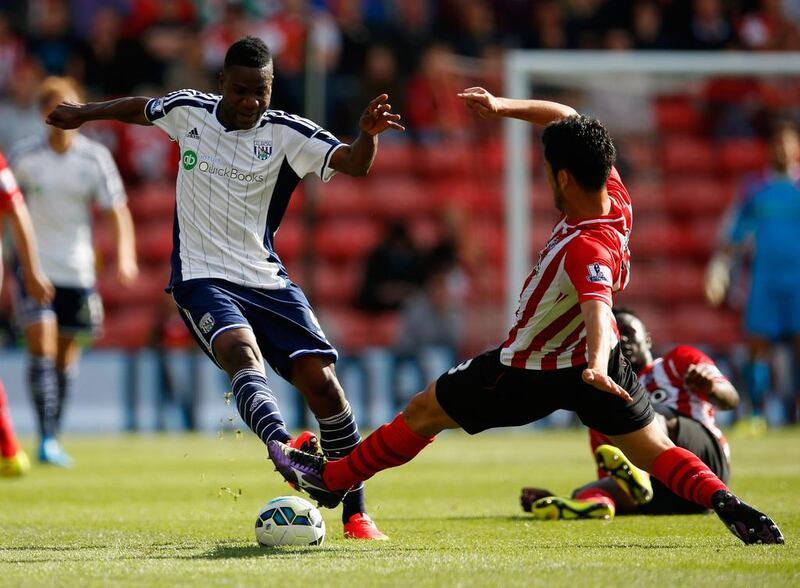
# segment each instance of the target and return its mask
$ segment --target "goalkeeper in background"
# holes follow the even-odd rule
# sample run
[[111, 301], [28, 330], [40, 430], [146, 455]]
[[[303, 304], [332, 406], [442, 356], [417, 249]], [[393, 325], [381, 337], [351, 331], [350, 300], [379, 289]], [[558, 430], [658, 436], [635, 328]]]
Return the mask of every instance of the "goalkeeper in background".
[[[745, 373], [746, 386], [751, 406], [751, 425], [755, 433], [767, 427], [763, 414], [766, 397], [771, 388], [770, 357], [773, 344], [790, 339], [794, 349], [794, 386], [800, 386], [800, 274], [800, 140], [797, 127], [793, 123], [783, 122], [774, 127], [770, 140], [770, 167], [745, 185], [742, 196], [734, 207], [731, 224], [723, 245], [711, 260], [706, 274], [705, 293], [709, 302], [716, 306], [723, 302], [729, 289], [731, 260], [745, 248], [752, 249], [752, 276], [744, 323], [751, 359]], [[797, 418], [796, 399], [788, 417], [794, 422]]]

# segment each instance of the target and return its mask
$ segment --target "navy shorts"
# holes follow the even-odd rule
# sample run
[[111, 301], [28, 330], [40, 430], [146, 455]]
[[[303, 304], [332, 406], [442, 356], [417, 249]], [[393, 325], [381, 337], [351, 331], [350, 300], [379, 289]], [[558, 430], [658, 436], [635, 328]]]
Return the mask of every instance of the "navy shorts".
[[500, 348], [487, 352], [451, 369], [436, 381], [436, 398], [446, 413], [468, 433], [475, 434], [491, 428], [521, 426], [537, 421], [560, 409], [570, 410], [576, 413], [584, 425], [607, 435], [621, 435], [636, 431], [649, 424], [654, 418], [654, 411], [647, 394], [617, 344], [610, 354], [607, 374], [632, 396], [631, 403], [595, 388], [581, 380], [586, 365], [554, 370], [532, 370], [507, 366], [500, 362]]
[[50, 304], [40, 304], [30, 297], [24, 287], [23, 282], [19, 278], [16, 301], [16, 309], [18, 321], [23, 328], [51, 318], [55, 318], [60, 333], [76, 335], [86, 333], [96, 336], [100, 334], [103, 318], [103, 311], [102, 300], [94, 288], [65, 287], [54, 285], [54, 297]]
[[336, 351], [325, 336], [307, 299], [299, 287], [291, 282], [284, 288], [274, 290], [250, 288], [219, 279], [192, 279], [173, 285], [172, 294], [184, 321], [201, 348], [219, 366], [213, 351], [214, 341], [219, 334], [235, 328], [247, 328], [253, 331], [263, 357], [276, 372], [286, 378], [290, 377], [291, 361], [300, 356], [310, 354], [330, 356], [334, 362], [338, 356]]

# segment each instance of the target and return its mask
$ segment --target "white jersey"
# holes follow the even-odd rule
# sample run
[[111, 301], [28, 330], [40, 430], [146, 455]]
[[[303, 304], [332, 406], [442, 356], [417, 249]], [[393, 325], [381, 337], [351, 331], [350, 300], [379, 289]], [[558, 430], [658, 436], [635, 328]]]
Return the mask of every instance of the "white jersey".
[[331, 154], [343, 144], [325, 130], [309, 120], [277, 110], [267, 110], [254, 128], [243, 130], [227, 130], [217, 117], [217, 110], [222, 97], [189, 90], [182, 90], [149, 101], [144, 109], [146, 117], [179, 144], [181, 154], [176, 187], [176, 213], [173, 242], [171, 286], [181, 281], [202, 278], [217, 278], [249, 287], [276, 289], [286, 287], [287, 274], [275, 250], [273, 240], [294, 189], [305, 174], [314, 173], [327, 182], [335, 172], [329, 166]]
[[117, 168], [109, 151], [105, 146], [78, 133], [69, 149], [64, 153], [58, 153], [51, 148], [46, 138], [37, 138], [20, 142], [9, 155], [10, 164], [20, 186], [32, 218], [43, 272], [55, 286], [89, 288], [95, 285], [95, 258], [92, 236], [91, 202], [95, 202], [100, 209], [108, 210], [126, 201], [124, 187]]

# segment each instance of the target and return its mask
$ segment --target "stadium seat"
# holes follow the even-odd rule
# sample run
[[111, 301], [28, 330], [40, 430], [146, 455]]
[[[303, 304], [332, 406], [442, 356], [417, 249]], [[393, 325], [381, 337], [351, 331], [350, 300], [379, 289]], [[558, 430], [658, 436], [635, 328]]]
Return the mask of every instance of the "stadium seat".
[[139, 275], [135, 281], [127, 287], [120, 286], [116, 276], [117, 270], [116, 264], [112, 264], [105, 267], [98, 276], [98, 288], [106, 308], [124, 307], [130, 305], [157, 304], [165, 294], [164, 289], [168, 285], [169, 273], [168, 268], [149, 268], [145, 266], [141, 267]]
[[424, 176], [429, 177], [470, 177], [472, 166], [481, 164], [470, 146], [462, 143], [444, 143], [438, 144], [418, 146], [415, 151], [415, 169]]
[[[658, 213], [663, 212], [665, 200], [663, 184], [658, 179], [638, 177], [634, 177], [629, 181], [623, 178], [634, 206], [635, 217], [637, 217], [641, 214]], [[635, 219], [634, 227], [638, 218], [635, 218]]]
[[428, 190], [436, 203], [436, 207], [441, 210], [445, 210], [451, 207], [467, 211], [472, 214], [484, 217], [488, 215], [496, 218], [500, 218], [504, 209], [504, 201], [501, 184], [495, 185], [491, 182], [485, 181], [479, 182], [463, 178], [429, 179]]
[[412, 145], [406, 141], [382, 141], [370, 171], [370, 177], [383, 179], [387, 176], [396, 175], [403, 176], [412, 175], [414, 168], [414, 151]]
[[713, 147], [709, 141], [701, 138], [687, 135], [666, 135], [663, 141], [661, 159], [664, 172], [675, 174], [691, 172], [702, 173], [709, 173], [713, 171], [715, 160], [715, 155]]
[[316, 212], [323, 218], [335, 217], [366, 216], [372, 213], [372, 204], [371, 200], [372, 192], [369, 179], [361, 178], [354, 178], [339, 174], [329, 182], [319, 187]]
[[728, 183], [720, 181], [714, 175], [697, 175], [685, 176], [684, 175], [668, 179], [664, 189], [666, 209], [671, 213], [677, 215], [719, 215], [724, 212], [732, 198]]
[[664, 133], [674, 132], [693, 133], [700, 131], [702, 127], [702, 117], [688, 96], [666, 96], [658, 98], [655, 102], [654, 107], [655, 119], [659, 130]]
[[387, 346], [392, 344], [396, 337], [399, 326], [399, 316], [395, 313], [386, 313], [378, 315], [373, 315], [342, 307], [325, 307], [320, 312], [323, 329], [334, 344], [339, 350], [348, 353], [358, 351], [371, 346]]
[[172, 219], [163, 219], [145, 224], [136, 225], [136, 244], [137, 254], [141, 263], [148, 264], [163, 264], [168, 263], [171, 255], [173, 242], [173, 224]]
[[767, 164], [769, 155], [767, 145], [758, 139], [739, 138], [735, 139], [729, 139], [721, 143], [718, 148], [718, 165], [721, 172], [727, 174], [740, 176], [744, 173], [762, 170]]
[[361, 262], [354, 262], [334, 264], [328, 263], [320, 263], [316, 265], [313, 278], [313, 300], [315, 304], [328, 306], [353, 305], [361, 281], [363, 271]]
[[321, 223], [317, 228], [314, 235], [315, 250], [321, 258], [337, 261], [361, 259], [372, 249], [379, 240], [381, 235], [380, 225], [374, 221], [363, 219], [337, 219]]
[[281, 223], [278, 230], [273, 237], [273, 244], [280, 259], [285, 263], [291, 263], [301, 255], [305, 244], [305, 231], [304, 226], [301, 220], [292, 218], [286, 218]]
[[95, 343], [95, 347], [102, 348], [110, 348], [134, 351], [146, 346], [150, 343], [154, 334], [156, 323], [155, 311], [152, 305], [121, 308], [113, 312], [109, 312], [105, 318], [102, 335]]
[[372, 178], [367, 187], [369, 201], [366, 205], [366, 211], [374, 212], [384, 217], [395, 218], [423, 216], [434, 212], [438, 206], [434, 191], [435, 187], [431, 182], [421, 182], [410, 178], [396, 177]]
[[728, 347], [741, 341], [742, 337], [741, 326], [741, 320], [735, 312], [713, 309], [701, 304], [689, 306], [682, 306], [681, 312], [671, 314], [670, 319], [671, 325], [671, 340], [687, 344], [705, 344]]
[[128, 205], [135, 223], [161, 219], [172, 219], [174, 215], [175, 201], [175, 185], [157, 184], [148, 184], [129, 193]]

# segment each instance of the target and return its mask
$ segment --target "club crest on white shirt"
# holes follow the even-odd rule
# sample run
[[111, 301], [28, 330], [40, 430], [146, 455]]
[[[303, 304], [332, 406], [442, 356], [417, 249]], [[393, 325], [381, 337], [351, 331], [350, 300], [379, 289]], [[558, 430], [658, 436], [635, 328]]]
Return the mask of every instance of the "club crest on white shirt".
[[260, 160], [267, 160], [271, 156], [272, 152], [272, 142], [265, 140], [254, 140], [254, 155]]
[[610, 268], [607, 267], [598, 263], [588, 264], [587, 267], [588, 272], [587, 279], [590, 283], [600, 283], [609, 285], [612, 285], [612, 274]]

